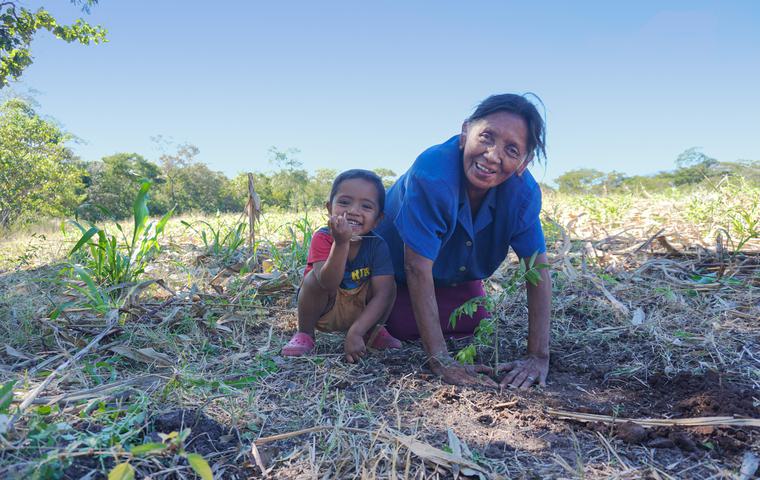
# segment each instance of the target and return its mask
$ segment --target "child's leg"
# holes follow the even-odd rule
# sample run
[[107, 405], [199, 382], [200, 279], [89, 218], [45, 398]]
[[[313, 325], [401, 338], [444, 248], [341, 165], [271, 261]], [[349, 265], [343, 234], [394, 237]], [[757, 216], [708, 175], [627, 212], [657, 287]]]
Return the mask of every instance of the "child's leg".
[[312, 270], [306, 275], [300, 289], [298, 297], [298, 328], [299, 332], [305, 333], [313, 338], [316, 323], [323, 314], [330, 309], [335, 301], [335, 292], [329, 292], [322, 287], [317, 280], [316, 276]]
[[[364, 338], [367, 346], [377, 349], [397, 348], [401, 348], [401, 342], [389, 333], [384, 326], [393, 309], [396, 298], [396, 286], [394, 282], [392, 295], [377, 322], [367, 333]], [[369, 303], [373, 296], [372, 290], [370, 286], [367, 295], [366, 303]]]
[[335, 300], [335, 296], [322, 288], [313, 272], [309, 272], [304, 279], [298, 294], [298, 331], [284, 347], [280, 353], [284, 356], [299, 356], [307, 354], [314, 349], [314, 334], [315, 326], [322, 315], [331, 308]]

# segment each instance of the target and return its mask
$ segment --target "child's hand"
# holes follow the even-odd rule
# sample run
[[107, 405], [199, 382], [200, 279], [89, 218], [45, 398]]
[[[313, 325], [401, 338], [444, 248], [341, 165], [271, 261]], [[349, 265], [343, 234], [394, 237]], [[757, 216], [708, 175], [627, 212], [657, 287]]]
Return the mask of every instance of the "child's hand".
[[349, 243], [353, 235], [352, 229], [346, 218], [345, 213], [343, 215], [335, 216], [330, 216], [328, 223], [329, 230], [336, 243], [341, 244]]
[[366, 346], [363, 337], [349, 331], [346, 335], [344, 346], [346, 356], [346, 360], [350, 363], [358, 362], [366, 353]]

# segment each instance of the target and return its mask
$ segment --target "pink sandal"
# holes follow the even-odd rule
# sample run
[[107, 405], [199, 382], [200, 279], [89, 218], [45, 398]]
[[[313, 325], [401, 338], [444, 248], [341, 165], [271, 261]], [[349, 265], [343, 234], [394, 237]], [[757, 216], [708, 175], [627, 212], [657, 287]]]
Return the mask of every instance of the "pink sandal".
[[371, 341], [369, 347], [379, 350], [390, 349], [397, 349], [402, 347], [402, 342], [391, 335], [384, 326], [380, 326], [374, 335], [374, 339], [370, 337]]
[[314, 349], [315, 345], [314, 339], [306, 333], [301, 332], [297, 332], [282, 349], [281, 354], [284, 356], [301, 356], [309, 353]]

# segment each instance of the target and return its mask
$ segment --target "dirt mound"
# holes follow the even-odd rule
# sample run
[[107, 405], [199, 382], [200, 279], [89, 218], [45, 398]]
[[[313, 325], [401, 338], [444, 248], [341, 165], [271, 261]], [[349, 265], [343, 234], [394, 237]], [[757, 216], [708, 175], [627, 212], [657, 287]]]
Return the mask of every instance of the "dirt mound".
[[203, 455], [224, 451], [238, 444], [238, 440], [236, 436], [229, 434], [228, 429], [219, 423], [209, 418], [202, 413], [192, 409], [178, 409], [160, 415], [154, 419], [153, 426], [156, 432], [165, 433], [178, 432], [186, 428], [190, 428], [191, 432], [185, 444], [185, 450]]
[[662, 375], [653, 376], [649, 382], [652, 389], [651, 396], [655, 400], [652, 411], [670, 411], [677, 417], [728, 416], [738, 416], [755, 417], [760, 416], [760, 408], [753, 405], [753, 394], [752, 390], [733, 383], [722, 377], [716, 372], [710, 371], [703, 375], [695, 375], [682, 373], [670, 379]]

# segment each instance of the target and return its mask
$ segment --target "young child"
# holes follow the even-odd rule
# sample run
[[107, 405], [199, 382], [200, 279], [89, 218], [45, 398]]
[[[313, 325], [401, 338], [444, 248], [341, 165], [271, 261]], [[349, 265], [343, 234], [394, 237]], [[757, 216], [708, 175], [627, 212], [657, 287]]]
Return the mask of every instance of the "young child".
[[342, 173], [334, 180], [326, 207], [329, 215], [328, 226], [318, 230], [312, 238], [304, 277], [298, 293], [298, 331], [282, 349], [283, 356], [300, 356], [311, 352], [315, 346], [313, 330], [346, 332], [344, 347], [346, 360], [352, 364], [365, 355], [367, 345], [375, 349], [400, 348], [402, 343], [390, 335], [383, 325], [393, 307], [396, 291], [393, 267], [387, 245], [384, 240], [372, 231], [382, 218], [385, 200], [385, 190], [378, 175], [368, 170], [352, 169]]

